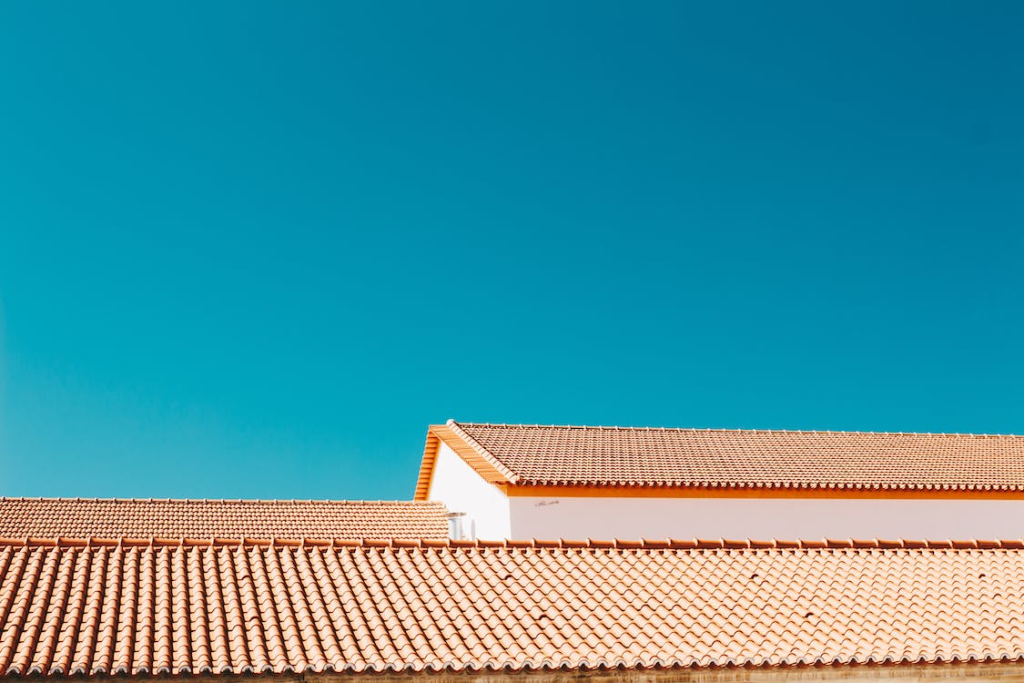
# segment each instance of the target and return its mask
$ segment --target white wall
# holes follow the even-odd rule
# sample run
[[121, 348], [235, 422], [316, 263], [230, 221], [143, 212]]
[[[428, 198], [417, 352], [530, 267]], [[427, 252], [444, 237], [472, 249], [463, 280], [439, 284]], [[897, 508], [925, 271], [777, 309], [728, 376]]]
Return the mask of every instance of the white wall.
[[829, 538], [886, 539], [1015, 539], [1024, 537], [1024, 501], [936, 500], [675, 498], [555, 498], [511, 497], [511, 538], [568, 539], [708, 538], [784, 540]]
[[509, 499], [494, 486], [488, 483], [460, 457], [442, 442], [439, 446], [428, 499], [442, 501], [451, 513], [465, 512], [467, 516], [463, 531], [471, 538], [498, 540], [510, 537], [510, 514]]

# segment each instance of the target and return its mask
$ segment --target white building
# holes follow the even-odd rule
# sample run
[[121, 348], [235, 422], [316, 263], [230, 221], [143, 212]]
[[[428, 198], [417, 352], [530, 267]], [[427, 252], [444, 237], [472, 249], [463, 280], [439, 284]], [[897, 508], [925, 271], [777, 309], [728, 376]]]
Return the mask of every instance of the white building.
[[470, 424], [450, 421], [429, 428], [415, 499], [442, 501], [453, 515], [452, 530], [456, 537], [491, 539], [607, 539], [611, 538], [798, 539], [1014, 539], [1024, 537], [1024, 436], [624, 428]]

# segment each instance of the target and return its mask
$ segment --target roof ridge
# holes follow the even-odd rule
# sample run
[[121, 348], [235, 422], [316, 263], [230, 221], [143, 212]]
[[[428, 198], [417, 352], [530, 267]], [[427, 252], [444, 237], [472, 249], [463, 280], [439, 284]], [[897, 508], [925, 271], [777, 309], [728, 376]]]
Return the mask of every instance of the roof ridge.
[[616, 550], [699, 550], [707, 549], [748, 550], [811, 550], [834, 549], [897, 550], [1024, 550], [1024, 538], [1016, 539], [913, 540], [909, 539], [799, 539], [795, 540], [715, 539], [644, 539], [578, 540], [556, 539], [501, 540], [493, 541], [481, 540], [369, 538], [351, 539], [277, 538], [164, 538], [160, 537], [74, 538], [58, 536], [54, 538], [0, 538], [0, 546], [21, 547], [284, 547], [471, 549], [587, 549]]
[[1024, 438], [1024, 434], [1004, 433], [926, 432], [902, 431], [838, 430], [739, 428], [662, 427], [638, 426], [531, 424], [457, 422], [449, 419], [449, 426], [455, 425], [461, 427], [482, 427], [516, 429], [558, 429], [624, 431], [655, 431], [688, 432], [782, 434], [812, 434], [912, 436], [961, 437], [984, 438]]

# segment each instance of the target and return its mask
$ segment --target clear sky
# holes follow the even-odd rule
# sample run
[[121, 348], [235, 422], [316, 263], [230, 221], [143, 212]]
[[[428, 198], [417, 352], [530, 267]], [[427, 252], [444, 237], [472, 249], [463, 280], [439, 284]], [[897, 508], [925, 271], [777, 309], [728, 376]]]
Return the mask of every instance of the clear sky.
[[1024, 234], [1024, 2], [667, 2], [175, 2], [3, 2], [0, 18], [0, 495], [407, 499], [411, 495], [427, 425], [451, 417], [465, 421], [899, 431], [1024, 432]]

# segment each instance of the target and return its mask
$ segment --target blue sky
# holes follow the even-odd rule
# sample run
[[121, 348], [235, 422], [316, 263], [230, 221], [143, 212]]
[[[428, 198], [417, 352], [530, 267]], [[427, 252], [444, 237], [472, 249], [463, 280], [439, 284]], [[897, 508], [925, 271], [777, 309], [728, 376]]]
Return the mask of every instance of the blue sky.
[[718, 427], [1024, 433], [1022, 228], [1024, 223], [1024, 5], [1011, 2], [517, 3], [8, 2], [0, 12], [0, 495], [316, 498], [409, 498], [428, 424], [445, 420]]

